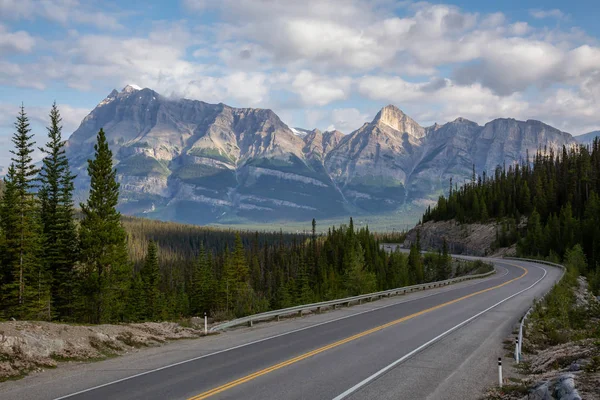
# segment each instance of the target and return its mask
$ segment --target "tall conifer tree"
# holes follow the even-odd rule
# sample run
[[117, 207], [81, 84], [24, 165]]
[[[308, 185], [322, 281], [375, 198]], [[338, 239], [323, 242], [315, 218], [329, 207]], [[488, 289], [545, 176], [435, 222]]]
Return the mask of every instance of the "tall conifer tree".
[[153, 320], [157, 319], [160, 314], [159, 300], [160, 296], [159, 288], [160, 280], [160, 271], [158, 257], [158, 249], [156, 244], [154, 241], [150, 241], [147, 256], [145, 262], [140, 272], [144, 294], [144, 303], [145, 309], [144, 318]]
[[192, 289], [190, 297], [191, 307], [191, 312], [198, 316], [204, 315], [202, 313], [212, 311], [214, 304], [214, 275], [212, 270], [205, 250], [203, 245], [201, 245], [199, 255], [194, 267], [192, 277]]
[[48, 277], [40, 260], [40, 241], [39, 208], [34, 193], [36, 189], [35, 181], [38, 170], [33, 163], [31, 155], [34, 151], [35, 143], [29, 127], [29, 120], [22, 105], [15, 125], [16, 131], [12, 139], [15, 149], [10, 151], [13, 155], [12, 164], [6, 179], [7, 191], [10, 191], [9, 200], [3, 203], [3, 218], [6, 222], [5, 231], [6, 244], [8, 252], [5, 269], [11, 276], [2, 289], [5, 295], [8, 315], [23, 318], [46, 318], [49, 304], [48, 285]]
[[74, 176], [70, 172], [69, 164], [65, 152], [65, 143], [62, 139], [62, 130], [60, 114], [55, 102], [50, 110], [50, 125], [47, 129], [49, 139], [45, 147], [39, 149], [46, 154], [40, 173], [40, 180], [41, 184], [39, 194], [41, 209], [41, 220], [44, 237], [43, 254], [46, 267], [51, 275], [51, 283], [50, 290], [52, 302], [53, 314], [56, 318], [63, 320], [72, 318], [73, 287], [74, 281], [74, 267], [77, 255], [77, 238], [75, 225], [73, 221], [73, 202], [72, 197]]
[[83, 216], [80, 229], [80, 255], [83, 266], [83, 277], [80, 288], [80, 294], [83, 299], [82, 310], [90, 322], [97, 323], [119, 319], [123, 309], [123, 296], [128, 286], [128, 279], [131, 279], [130, 267], [127, 260], [126, 234], [120, 222], [121, 215], [116, 209], [119, 193], [119, 185], [116, 181], [116, 171], [113, 167], [112, 156], [104, 131], [100, 129], [95, 147], [95, 158], [88, 161], [88, 173], [91, 179], [89, 196], [87, 202], [81, 204]]

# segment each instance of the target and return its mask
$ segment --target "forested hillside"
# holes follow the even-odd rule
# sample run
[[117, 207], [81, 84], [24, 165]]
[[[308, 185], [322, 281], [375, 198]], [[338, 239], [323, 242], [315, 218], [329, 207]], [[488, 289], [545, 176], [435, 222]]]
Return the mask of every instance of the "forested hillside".
[[[473, 170], [472, 182], [460, 188], [453, 188], [450, 181], [449, 196], [440, 197], [435, 207], [427, 209], [422, 221], [456, 219], [460, 222], [485, 222], [492, 218], [503, 220], [503, 227], [498, 234], [498, 244], [504, 246], [517, 242], [518, 254], [562, 260], [568, 250], [577, 245], [581, 246], [587, 259], [587, 267], [580, 272], [590, 278], [593, 289], [598, 292], [600, 287], [600, 143], [597, 139], [589, 146], [578, 146], [563, 150], [559, 155], [551, 151], [539, 151], [532, 160], [523, 160], [520, 164], [497, 168], [493, 177], [489, 178], [484, 174], [478, 178]], [[527, 227], [523, 231], [516, 228], [523, 217], [527, 217]]]
[[380, 248], [379, 239], [397, 241], [400, 237], [373, 235], [367, 227], [356, 231], [351, 218], [348, 226], [331, 227], [326, 234], [318, 235], [314, 219], [311, 234], [305, 235], [219, 231], [214, 229], [122, 217], [117, 210], [120, 189], [106, 135], [102, 129], [97, 133], [93, 159], [88, 160], [87, 172], [90, 177], [90, 187], [86, 202], [80, 204], [81, 213], [76, 214], [73, 199], [74, 178], [66, 156], [59, 111], [54, 105], [50, 113], [51, 124], [48, 128], [48, 141], [42, 148], [45, 155], [41, 168], [37, 168], [31, 156], [35, 147], [27, 115], [22, 107], [15, 126], [13, 159], [6, 176], [0, 206], [0, 319], [28, 319], [94, 323], [172, 319], [207, 313], [222, 317], [231, 317], [299, 304], [448, 278], [453, 272], [447, 251], [422, 257], [418, 243], [412, 247], [410, 255], [387, 253]]

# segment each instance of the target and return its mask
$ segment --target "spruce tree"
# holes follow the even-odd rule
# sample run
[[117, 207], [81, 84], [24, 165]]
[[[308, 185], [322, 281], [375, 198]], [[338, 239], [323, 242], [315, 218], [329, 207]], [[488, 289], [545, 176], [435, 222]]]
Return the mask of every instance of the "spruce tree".
[[74, 267], [77, 255], [77, 236], [74, 222], [73, 202], [72, 197], [74, 176], [70, 172], [69, 164], [65, 152], [65, 143], [62, 139], [62, 130], [60, 114], [55, 102], [50, 110], [50, 125], [47, 129], [49, 140], [44, 148], [39, 149], [46, 154], [39, 176], [41, 182], [39, 193], [42, 230], [44, 235], [43, 248], [44, 261], [51, 278], [50, 290], [53, 312], [53, 316], [61, 320], [70, 319], [72, 315], [72, 311], [74, 275]]
[[130, 281], [126, 297], [127, 299], [125, 307], [124, 318], [126, 321], [135, 322], [146, 319], [146, 309], [145, 294], [142, 280], [139, 273], [136, 273]]
[[122, 315], [123, 303], [123, 295], [126, 291], [131, 274], [127, 259], [126, 235], [120, 220], [121, 216], [117, 209], [119, 190], [119, 185], [116, 181], [116, 171], [113, 167], [112, 156], [104, 131], [100, 129], [95, 147], [95, 156], [93, 160], [88, 160], [88, 173], [90, 177], [90, 192], [87, 202], [80, 204], [83, 216], [80, 226], [80, 259], [82, 263], [82, 277], [79, 292], [82, 301], [80, 309], [84, 317], [94, 324], [118, 319]]
[[15, 266], [18, 262], [19, 257], [19, 253], [17, 245], [19, 236], [17, 229], [19, 218], [19, 214], [17, 211], [17, 194], [15, 186], [15, 176], [16, 172], [13, 163], [8, 168], [7, 175], [3, 178], [4, 186], [2, 200], [0, 204], [1, 239], [1, 262], [0, 266], [1, 270], [0, 277], [0, 317], [6, 319], [16, 315], [16, 308], [18, 304], [16, 292], [14, 286], [17, 278], [14, 273]]
[[22, 105], [15, 125], [16, 131], [12, 139], [15, 149], [10, 151], [13, 155], [12, 163], [5, 181], [6, 185], [5, 198], [3, 202], [2, 213], [6, 250], [4, 270], [8, 275], [2, 288], [4, 294], [5, 312], [5, 317], [32, 318], [48, 318], [49, 303], [48, 284], [48, 277], [40, 260], [40, 241], [39, 208], [34, 193], [36, 189], [35, 181], [38, 170], [33, 163], [31, 155], [34, 151], [35, 143], [29, 127], [29, 120]]
[[249, 267], [245, 255], [241, 237], [238, 232], [235, 239], [235, 246], [231, 261], [233, 265], [237, 279], [236, 286], [236, 290], [239, 291], [248, 283], [249, 277]]
[[347, 294], [353, 296], [376, 291], [376, 278], [374, 274], [366, 270], [365, 265], [364, 250], [358, 241], [356, 241], [349, 250], [344, 262], [346, 264], [345, 283]]
[[415, 284], [422, 283], [424, 275], [423, 272], [423, 265], [421, 251], [420, 235], [420, 231], [417, 229], [416, 240], [415, 244], [411, 245], [410, 249], [409, 258], [409, 271], [410, 283], [411, 285]]
[[158, 257], [158, 249], [156, 244], [154, 241], [150, 241], [145, 262], [140, 271], [141, 278], [144, 296], [144, 310], [143, 315], [145, 319], [156, 320], [160, 314], [160, 306], [159, 301], [160, 293], [159, 289], [160, 279], [160, 271]]
[[311, 288], [309, 279], [310, 279], [306, 264], [304, 260], [302, 260], [298, 273], [297, 282], [297, 297], [296, 304], [309, 304], [313, 302], [314, 298], [314, 294], [312, 288]]
[[190, 302], [191, 312], [198, 316], [203, 315], [203, 313], [213, 311], [214, 303], [214, 277], [213, 272], [208, 261], [207, 255], [203, 245], [202, 244], [198, 258], [194, 266], [192, 277], [192, 289], [190, 297]]

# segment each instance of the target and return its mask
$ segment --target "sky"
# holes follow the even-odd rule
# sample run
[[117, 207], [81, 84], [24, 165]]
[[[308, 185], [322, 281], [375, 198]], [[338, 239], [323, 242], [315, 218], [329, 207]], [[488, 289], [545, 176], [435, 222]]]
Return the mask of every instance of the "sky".
[[422, 125], [444, 123], [462, 117], [483, 124], [495, 118], [537, 119], [576, 135], [600, 129], [600, 24], [596, 23], [600, 8], [598, 0], [529, 0], [425, 2], [382, 0], [168, 0], [91, 1], [83, 0], [0, 0], [0, 166], [8, 166], [10, 141], [18, 105], [25, 104], [39, 145], [43, 145], [48, 111], [53, 101], [59, 105], [67, 138], [90, 111], [112, 91], [131, 84], [150, 88], [167, 97], [188, 98], [240, 107], [272, 108], [290, 127], [338, 129], [347, 134], [373, 118], [381, 107], [393, 103]]

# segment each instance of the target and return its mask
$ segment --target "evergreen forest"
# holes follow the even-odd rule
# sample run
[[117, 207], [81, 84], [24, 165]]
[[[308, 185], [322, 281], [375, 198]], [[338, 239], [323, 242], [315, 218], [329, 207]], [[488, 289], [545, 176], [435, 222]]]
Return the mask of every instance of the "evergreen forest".
[[33, 156], [36, 146], [25, 109], [21, 108], [15, 124], [11, 164], [2, 183], [0, 205], [0, 319], [39, 320], [85, 323], [129, 322], [153, 320], [174, 320], [207, 313], [215, 318], [232, 318], [263, 311], [443, 279], [481, 267], [469, 264], [456, 271], [445, 248], [440, 253], [421, 255], [418, 240], [409, 254], [397, 252], [388, 253], [381, 248], [380, 241], [400, 241], [404, 234], [388, 235], [374, 234], [367, 228], [355, 229], [351, 218], [348, 225], [328, 228], [326, 233], [317, 233], [317, 222], [312, 220], [312, 231], [307, 234], [289, 234], [281, 232], [241, 232], [124, 217], [118, 212], [119, 185], [110, 147], [102, 128], [97, 134], [94, 159], [88, 160], [87, 172], [90, 178], [89, 194], [86, 201], [75, 206], [73, 198], [75, 177], [70, 168], [62, 135], [61, 117], [57, 106], [53, 105], [49, 113], [50, 123], [47, 129], [47, 142], [39, 148], [45, 156], [40, 164], [34, 163]]
[[528, 154], [526, 159], [508, 167], [498, 167], [492, 177], [487, 177], [485, 173], [478, 177], [473, 169], [472, 181], [460, 188], [453, 187], [451, 180], [447, 196], [440, 196], [436, 206], [428, 208], [423, 217], [422, 222], [456, 219], [462, 223], [498, 221], [500, 227], [497, 232], [496, 246], [505, 247], [516, 243], [518, 255], [547, 259], [557, 262], [563, 261], [570, 250], [582, 251], [586, 259], [578, 272], [588, 277], [593, 291], [598, 294], [600, 287], [600, 142], [597, 138], [590, 146], [581, 145], [563, 149], [557, 153], [551, 150], [539, 150], [531, 160]]

